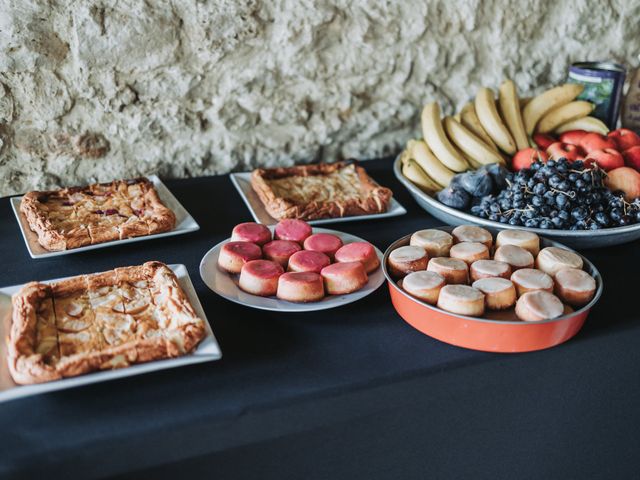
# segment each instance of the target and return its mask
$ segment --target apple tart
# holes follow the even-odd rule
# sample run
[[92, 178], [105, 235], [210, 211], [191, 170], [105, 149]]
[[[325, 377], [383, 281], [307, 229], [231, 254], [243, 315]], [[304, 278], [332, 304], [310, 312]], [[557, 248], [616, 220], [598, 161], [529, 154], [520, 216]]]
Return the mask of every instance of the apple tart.
[[192, 351], [206, 335], [204, 320], [198, 317], [171, 269], [161, 262], [148, 262], [142, 265], [121, 268], [101, 273], [79, 276], [48, 284], [33, 282], [27, 284], [13, 296], [13, 312], [8, 349], [8, 362], [10, 374], [16, 383], [23, 384], [39, 383], [88, 373], [93, 371], [126, 367], [133, 364], [180, 356]]
[[387, 211], [392, 197], [391, 189], [379, 186], [355, 161], [319, 164], [269, 169], [257, 169], [252, 172], [251, 185], [270, 215], [277, 220], [288, 218], [310, 220], [382, 213]]
[[34, 191], [26, 193], [21, 201], [20, 210], [27, 220], [30, 229], [36, 233], [40, 244], [49, 251], [59, 251], [116, 240], [153, 234], [172, 230], [175, 225], [175, 214], [162, 203], [151, 181], [145, 178], [128, 180], [119, 180], [108, 183], [93, 184], [83, 187], [72, 187], [49, 191]]

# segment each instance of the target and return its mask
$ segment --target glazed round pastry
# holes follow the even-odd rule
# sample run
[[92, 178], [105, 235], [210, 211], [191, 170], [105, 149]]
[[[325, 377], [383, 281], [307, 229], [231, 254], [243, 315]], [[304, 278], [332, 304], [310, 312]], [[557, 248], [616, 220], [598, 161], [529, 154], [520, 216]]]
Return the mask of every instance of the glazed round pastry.
[[524, 321], [541, 321], [558, 317], [564, 314], [564, 306], [560, 299], [553, 294], [542, 290], [528, 292], [521, 296], [517, 301], [515, 311], [518, 318]]
[[232, 231], [231, 241], [240, 241], [251, 242], [261, 246], [271, 241], [272, 239], [271, 231], [264, 225], [253, 222], [245, 222], [235, 226]]
[[475, 316], [481, 316], [484, 314], [485, 304], [484, 294], [480, 291], [472, 287], [465, 285], [446, 285], [440, 290], [440, 294], [437, 302], [437, 306], [446, 311], [462, 315]]
[[558, 271], [555, 276], [555, 293], [561, 300], [573, 306], [580, 307], [585, 305], [591, 301], [595, 294], [596, 288], [596, 283], [594, 278], [586, 272], [580, 269], [566, 268]]
[[322, 269], [321, 274], [327, 294], [346, 294], [354, 292], [362, 288], [367, 284], [368, 278], [363, 265], [361, 262], [347, 262], [343, 263], [335, 263]]
[[429, 261], [429, 257], [427, 253], [422, 247], [412, 246], [403, 246], [394, 250], [389, 254], [387, 263], [390, 273], [396, 277], [401, 277], [411, 272], [425, 270]]
[[450, 258], [457, 258], [464, 261], [469, 265], [478, 260], [489, 259], [490, 257], [489, 250], [485, 244], [477, 242], [461, 242], [452, 246], [450, 250]]
[[504, 245], [497, 248], [494, 254], [494, 260], [501, 261], [509, 264], [513, 271], [522, 268], [532, 268], [534, 264], [534, 257], [530, 252], [516, 245]]
[[324, 253], [332, 259], [333, 259], [336, 251], [344, 245], [341, 239], [335, 235], [324, 233], [316, 233], [318, 234], [313, 234], [305, 239], [304, 244], [304, 250], [316, 251]]
[[240, 288], [246, 292], [261, 296], [270, 296], [276, 294], [278, 286], [278, 278], [282, 275], [284, 271], [281, 265], [275, 262], [267, 260], [253, 260], [246, 263], [242, 268], [240, 273], [239, 284]]
[[536, 259], [536, 267], [554, 277], [559, 270], [566, 268], [583, 269], [583, 262], [581, 257], [575, 253], [558, 247], [548, 247], [541, 250]]
[[445, 285], [445, 279], [439, 274], [435, 272], [426, 271], [410, 272], [402, 281], [402, 288], [412, 295], [430, 304], [435, 305], [437, 302], [441, 288]]
[[375, 270], [381, 265], [374, 247], [369, 242], [352, 242], [341, 247], [335, 254], [335, 258], [336, 262], [345, 262], [360, 261], [363, 265], [367, 273], [373, 272]]
[[495, 260], [477, 260], [470, 265], [470, 273], [471, 281], [475, 281], [482, 278], [499, 277], [509, 279], [512, 272], [510, 265], [507, 263]]
[[455, 243], [468, 242], [477, 242], [485, 244], [489, 250], [492, 248], [493, 242], [493, 238], [490, 232], [483, 228], [475, 226], [463, 225], [454, 228], [451, 233], [454, 239]]
[[528, 268], [524, 268], [515, 271], [511, 276], [511, 280], [515, 286], [519, 297], [530, 291], [542, 290], [552, 293], [554, 288], [554, 281], [549, 275], [537, 269]]
[[283, 300], [294, 302], [312, 302], [321, 300], [324, 296], [324, 285], [323, 280], [320, 274], [312, 272], [288, 272], [283, 274], [278, 278], [277, 297]]
[[331, 263], [330, 258], [325, 254], [321, 252], [304, 250], [295, 253], [289, 257], [288, 266], [288, 271], [301, 272], [311, 272], [320, 273], [320, 271]]
[[458, 259], [443, 257], [438, 257], [430, 260], [427, 267], [427, 270], [437, 273], [444, 277], [447, 284], [468, 284], [468, 267], [465, 261]]
[[240, 272], [244, 264], [252, 260], [256, 260], [262, 258], [262, 253], [260, 247], [253, 243], [236, 241], [232, 241], [224, 244], [220, 250], [218, 258], [218, 266], [225, 271], [236, 274]]
[[477, 280], [473, 283], [472, 287], [482, 292], [485, 296], [485, 304], [486, 308], [494, 310], [502, 310], [510, 308], [516, 303], [516, 290], [512, 282], [508, 279], [497, 277], [488, 277]]
[[424, 248], [427, 252], [430, 258], [439, 257], [445, 257], [449, 256], [449, 251], [453, 243], [453, 237], [448, 233], [441, 230], [433, 229], [426, 229], [415, 232], [410, 239], [410, 245]]
[[307, 237], [311, 236], [312, 232], [312, 227], [307, 223], [298, 219], [282, 219], [277, 224], [274, 233], [275, 239], [282, 240], [286, 240], [296, 242], [302, 245], [302, 244]]
[[527, 250], [535, 257], [538, 253], [540, 249], [540, 238], [534, 233], [522, 230], [501, 230], [496, 237], [496, 247], [499, 247], [503, 245], [515, 245]]
[[295, 242], [286, 240], [273, 240], [263, 246], [263, 254], [265, 259], [274, 261], [286, 268], [290, 257], [295, 253], [302, 250], [299, 244]]

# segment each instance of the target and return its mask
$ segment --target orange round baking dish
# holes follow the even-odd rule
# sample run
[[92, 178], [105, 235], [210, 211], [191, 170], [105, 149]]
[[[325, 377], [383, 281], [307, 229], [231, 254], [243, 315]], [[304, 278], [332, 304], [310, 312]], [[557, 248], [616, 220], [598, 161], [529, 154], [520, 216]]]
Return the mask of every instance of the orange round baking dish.
[[[385, 252], [382, 264], [384, 273], [388, 283], [392, 302], [399, 315], [411, 326], [423, 333], [444, 342], [461, 347], [483, 351], [507, 353], [525, 352], [546, 349], [562, 343], [573, 337], [582, 327], [591, 309], [601, 296], [603, 288], [602, 277], [594, 265], [585, 257], [560, 243], [540, 237], [541, 248], [552, 246], [559, 247], [575, 252], [582, 257], [584, 264], [583, 269], [596, 279], [596, 291], [594, 297], [588, 304], [581, 308], [554, 319], [538, 322], [526, 322], [518, 320], [506, 320], [472, 317], [451, 313], [417, 299], [402, 289], [391, 276], [387, 268], [387, 259], [390, 252], [399, 247], [408, 245], [411, 235], [407, 235], [393, 243]], [[454, 227], [434, 227], [449, 233]], [[488, 229], [495, 236], [499, 230]]]

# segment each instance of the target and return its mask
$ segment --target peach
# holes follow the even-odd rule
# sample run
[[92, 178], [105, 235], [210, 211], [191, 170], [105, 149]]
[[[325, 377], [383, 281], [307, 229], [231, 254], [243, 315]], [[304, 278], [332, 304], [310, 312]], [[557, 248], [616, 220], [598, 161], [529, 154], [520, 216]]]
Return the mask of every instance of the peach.
[[625, 164], [623, 157], [617, 150], [608, 148], [603, 150], [594, 150], [589, 153], [585, 159], [585, 164], [589, 166], [595, 163], [606, 171], [612, 170], [624, 166]]
[[583, 158], [583, 150], [579, 146], [560, 142], [556, 142], [549, 146], [546, 152], [550, 158], [554, 159], [565, 158], [569, 161], [572, 162]]
[[549, 146], [558, 140], [552, 136], [548, 134], [540, 133], [535, 133], [532, 138], [534, 142], [538, 147], [538, 148], [542, 150], [546, 150]]
[[640, 145], [636, 145], [622, 152], [622, 156], [624, 160], [626, 165], [640, 171]]
[[629, 167], [619, 167], [619, 168], [609, 171], [605, 180], [605, 184], [610, 190], [615, 191], [619, 190], [624, 192], [625, 199], [630, 202], [640, 197], [640, 173]]
[[584, 130], [571, 130], [561, 134], [559, 138], [561, 142], [574, 145], [580, 145], [581, 140], [588, 132]]
[[534, 161], [541, 160], [544, 164], [548, 159], [548, 158], [545, 152], [534, 148], [527, 148], [517, 152], [513, 157], [511, 166], [513, 171], [517, 171], [525, 168], [529, 168]]
[[587, 154], [594, 150], [603, 150], [608, 148], [613, 149], [618, 149], [614, 140], [598, 133], [591, 132], [584, 135], [580, 140], [580, 146]]
[[627, 150], [635, 146], [640, 146], [640, 136], [631, 130], [625, 128], [622, 128], [609, 132], [607, 136], [615, 142], [618, 150], [622, 152]]

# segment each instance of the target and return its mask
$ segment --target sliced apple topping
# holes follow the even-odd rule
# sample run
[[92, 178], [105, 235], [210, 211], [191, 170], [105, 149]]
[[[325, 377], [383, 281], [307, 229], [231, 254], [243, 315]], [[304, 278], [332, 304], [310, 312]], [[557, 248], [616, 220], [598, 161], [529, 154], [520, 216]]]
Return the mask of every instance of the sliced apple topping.
[[84, 306], [79, 303], [73, 302], [68, 304], [65, 308], [65, 312], [69, 315], [73, 317], [80, 317], [84, 309]]

